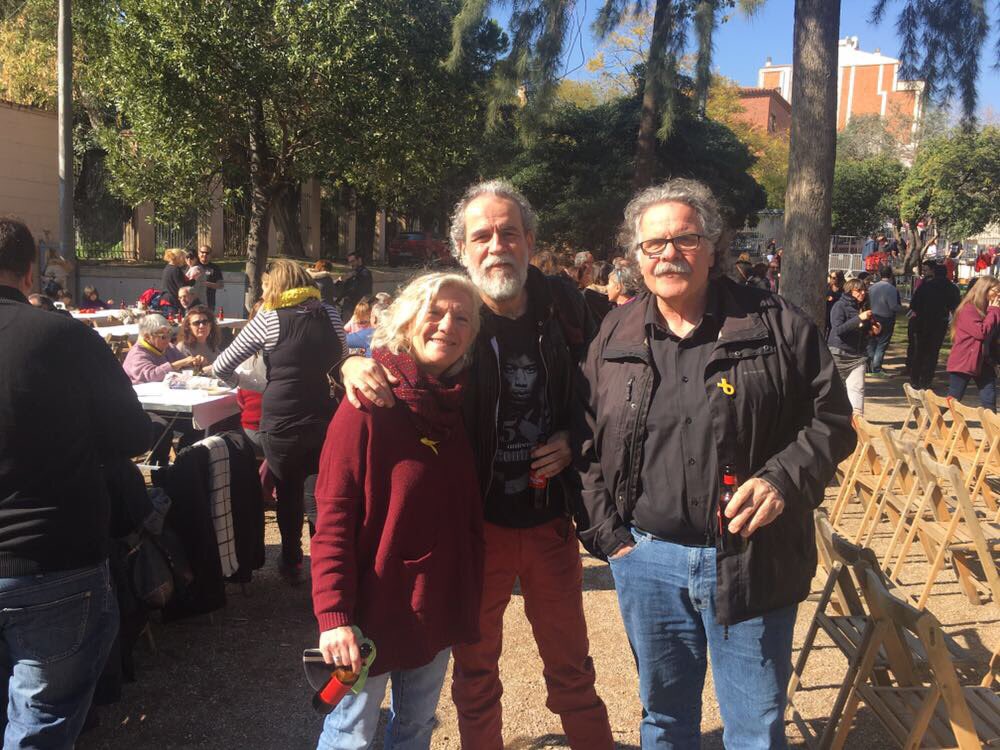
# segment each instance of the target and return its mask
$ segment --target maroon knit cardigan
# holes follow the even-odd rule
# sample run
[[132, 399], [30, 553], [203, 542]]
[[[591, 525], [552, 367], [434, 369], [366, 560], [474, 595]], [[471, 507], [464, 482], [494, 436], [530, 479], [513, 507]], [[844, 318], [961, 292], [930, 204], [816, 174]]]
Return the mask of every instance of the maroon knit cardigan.
[[482, 509], [472, 452], [461, 419], [462, 386], [437, 380], [417, 370], [409, 356], [377, 351], [374, 356], [402, 381], [394, 389], [396, 404], [391, 408], [377, 408], [367, 402], [361, 410], [343, 402], [331, 422], [322, 453], [316, 491], [318, 518], [311, 544], [313, 603], [320, 631], [355, 624], [376, 643], [377, 655], [371, 674], [423, 666], [448, 645], [477, 641], [483, 569]]

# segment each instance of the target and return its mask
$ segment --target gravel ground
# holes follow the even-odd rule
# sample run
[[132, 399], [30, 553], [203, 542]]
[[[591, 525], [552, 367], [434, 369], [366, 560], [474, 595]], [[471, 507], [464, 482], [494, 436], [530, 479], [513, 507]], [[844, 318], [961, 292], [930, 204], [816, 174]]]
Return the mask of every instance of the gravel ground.
[[[316, 635], [307, 586], [289, 587], [277, 577], [278, 534], [273, 514], [267, 514], [268, 563], [243, 594], [237, 587], [230, 588], [228, 607], [213, 616], [153, 627], [155, 654], [142, 643], [136, 650], [138, 681], [125, 686], [122, 703], [101, 709], [101, 726], [82, 737], [78, 747], [132, 750], [139, 748], [314, 748], [322, 723], [309, 706], [310, 692], [300, 667], [300, 649], [315, 645]], [[607, 566], [584, 554], [584, 600], [600, 694], [607, 703], [618, 748], [638, 749], [639, 707], [636, 676]], [[509, 750], [535, 750], [567, 747], [557, 718], [546, 709], [542, 670], [519, 595], [515, 595], [506, 614], [505, 648], [500, 667], [504, 681], [505, 737]], [[929, 606], [953, 636], [982, 656], [984, 665], [1000, 640], [1000, 623], [995, 604], [972, 608], [947, 572], [943, 572]], [[806, 720], [821, 728], [847, 664], [830, 642], [819, 636], [796, 701]], [[899, 376], [870, 380], [866, 416], [876, 423], [899, 425], [905, 412]], [[864, 706], [848, 741], [848, 748], [887, 748], [894, 744]], [[703, 748], [722, 748], [722, 726], [709, 673], [703, 697]], [[437, 750], [459, 748], [455, 713], [446, 688], [438, 709], [438, 725], [431, 744]], [[794, 645], [798, 650], [816, 606], [809, 600], [800, 607]], [[791, 722], [787, 731], [793, 747], [804, 744]], [[922, 563], [914, 559], [912, 581], [918, 581]], [[814, 584], [814, 599], [824, 582], [818, 577]], [[885, 534], [876, 540], [876, 548], [888, 540]]]

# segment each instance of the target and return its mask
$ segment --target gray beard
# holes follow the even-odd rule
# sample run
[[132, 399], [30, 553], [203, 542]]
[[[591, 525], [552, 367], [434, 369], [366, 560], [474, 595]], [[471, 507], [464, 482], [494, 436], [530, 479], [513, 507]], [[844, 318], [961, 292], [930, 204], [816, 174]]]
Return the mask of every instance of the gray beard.
[[513, 299], [520, 293], [526, 281], [527, 275], [527, 267], [519, 268], [514, 264], [508, 264], [503, 268], [503, 272], [499, 274], [490, 274], [492, 268], [484, 269], [478, 269], [468, 268], [470, 277], [478, 289], [490, 299], [501, 302]]

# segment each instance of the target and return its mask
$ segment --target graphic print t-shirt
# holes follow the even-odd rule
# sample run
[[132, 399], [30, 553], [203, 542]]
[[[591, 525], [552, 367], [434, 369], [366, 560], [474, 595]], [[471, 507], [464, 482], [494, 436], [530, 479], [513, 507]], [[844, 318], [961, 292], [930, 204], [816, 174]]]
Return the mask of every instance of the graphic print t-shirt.
[[539, 525], [555, 518], [559, 514], [547, 508], [535, 508], [529, 478], [532, 449], [548, 438], [548, 421], [545, 374], [539, 351], [534, 321], [528, 313], [515, 321], [498, 316], [494, 318], [495, 338], [499, 349], [500, 395], [498, 415], [498, 448], [494, 463], [494, 472], [485, 511], [486, 520], [494, 524], [515, 528], [528, 528]]

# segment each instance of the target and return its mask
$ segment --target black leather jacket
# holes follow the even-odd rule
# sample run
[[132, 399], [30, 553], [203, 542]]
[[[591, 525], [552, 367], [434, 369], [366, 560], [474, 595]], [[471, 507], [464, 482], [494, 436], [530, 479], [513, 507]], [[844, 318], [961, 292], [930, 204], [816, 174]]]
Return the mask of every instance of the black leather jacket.
[[[808, 595], [817, 562], [812, 513], [823, 501], [825, 488], [839, 463], [854, 447], [856, 437], [851, 427], [851, 409], [843, 383], [816, 326], [782, 298], [726, 280], [714, 281], [726, 317], [704, 375], [719, 464], [732, 464], [741, 482], [751, 477], [762, 477], [779, 491], [786, 502], [783, 514], [751, 535], [744, 553], [718, 552], [716, 615], [720, 624], [733, 624], [803, 600]], [[654, 390], [655, 371], [644, 325], [647, 293], [607, 316], [587, 355], [574, 438], [580, 443], [578, 466], [583, 487], [578, 527], [582, 543], [596, 556], [605, 557], [632, 540], [628, 529], [641, 475], [646, 420]], [[733, 389], [719, 388], [723, 377]]]

